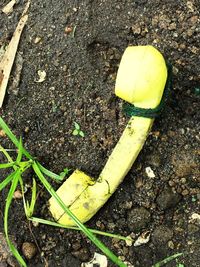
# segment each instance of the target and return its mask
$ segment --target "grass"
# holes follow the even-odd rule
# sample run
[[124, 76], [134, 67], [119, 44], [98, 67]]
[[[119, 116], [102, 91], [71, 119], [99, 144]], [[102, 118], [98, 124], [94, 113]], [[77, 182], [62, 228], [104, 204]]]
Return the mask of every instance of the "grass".
[[[107, 236], [113, 238], [117, 238], [126, 241], [132, 241], [129, 237], [125, 237], [109, 233], [102, 232], [94, 229], [90, 229], [80, 222], [77, 217], [73, 214], [63, 202], [46, 178], [47, 177], [55, 180], [62, 181], [67, 174], [68, 174], [70, 170], [66, 168], [59, 175], [52, 172], [48, 170], [38, 162], [36, 158], [31, 156], [29, 152], [23, 147], [22, 140], [20, 137], [19, 141], [12, 132], [8, 126], [0, 116], [0, 128], [3, 129], [5, 133], [16, 147], [18, 152], [17, 155], [16, 160], [13, 160], [9, 154], [9, 151], [5, 149], [0, 145], [0, 152], [2, 152], [6, 158], [8, 162], [0, 164], [0, 169], [11, 169], [12, 171], [0, 184], [0, 191], [4, 189], [8, 184], [10, 187], [5, 204], [4, 215], [4, 230], [6, 239], [11, 251], [18, 261], [21, 266], [27, 267], [27, 265], [23, 258], [18, 251], [9, 238], [8, 225], [9, 225], [8, 220], [9, 211], [12, 201], [14, 193], [18, 185], [21, 187], [22, 195], [23, 197], [24, 209], [27, 219], [36, 222], [56, 227], [60, 227], [70, 229], [81, 231], [94, 243], [96, 247], [100, 249], [116, 266], [122, 267], [126, 267], [128, 266], [124, 263], [107, 247], [95, 236], [98, 235], [102, 235]], [[30, 203], [25, 199], [24, 191], [23, 178], [24, 173], [25, 174], [26, 170], [31, 168], [37, 176], [40, 182], [54, 199], [57, 201], [60, 206], [71, 218], [75, 223], [77, 227], [70, 227], [54, 222], [39, 218], [33, 217], [36, 200], [37, 183], [33, 178], [32, 194], [31, 198]], [[182, 255], [183, 254], [179, 253], [171, 256], [156, 264], [151, 267], [158, 267], [162, 266], [168, 262]], [[80, 126], [75, 128], [80, 131]]]

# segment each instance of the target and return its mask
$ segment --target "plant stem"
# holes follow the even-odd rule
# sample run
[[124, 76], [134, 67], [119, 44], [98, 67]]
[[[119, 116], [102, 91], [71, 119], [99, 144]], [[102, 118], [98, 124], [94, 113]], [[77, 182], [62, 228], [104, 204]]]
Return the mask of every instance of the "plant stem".
[[[51, 221], [35, 217], [29, 217], [28, 219], [32, 221], [56, 227], [59, 227], [67, 229], [80, 231], [81, 229], [77, 227], [73, 226], [69, 226], [61, 224]], [[106, 236], [113, 238], [114, 238], [126, 241], [131, 241], [131, 239], [130, 238], [115, 234], [105, 232], [94, 229], [88, 228], [88, 230], [95, 234]]]

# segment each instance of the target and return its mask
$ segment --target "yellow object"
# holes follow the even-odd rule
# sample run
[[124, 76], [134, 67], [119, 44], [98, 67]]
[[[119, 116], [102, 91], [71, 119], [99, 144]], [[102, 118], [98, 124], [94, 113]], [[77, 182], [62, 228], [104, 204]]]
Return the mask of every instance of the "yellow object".
[[[57, 191], [58, 194], [64, 202], [77, 217], [80, 221], [85, 222], [89, 220], [104, 204], [120, 184], [132, 166], [139, 153], [142, 148], [153, 123], [153, 119], [133, 116], [129, 121], [121, 137], [109, 158], [98, 179], [95, 181], [81, 171], [77, 170], [69, 177]], [[159, 105], [165, 85], [167, 77], [167, 68], [163, 57], [158, 50], [151, 46], [138, 46], [136, 47], [128, 47], [125, 51], [120, 64], [117, 76], [115, 91], [116, 95], [130, 103], [142, 108], [154, 108]], [[66, 215], [52, 197], [49, 202], [49, 208], [54, 218], [60, 223], [72, 226], [74, 223], [67, 214]]]

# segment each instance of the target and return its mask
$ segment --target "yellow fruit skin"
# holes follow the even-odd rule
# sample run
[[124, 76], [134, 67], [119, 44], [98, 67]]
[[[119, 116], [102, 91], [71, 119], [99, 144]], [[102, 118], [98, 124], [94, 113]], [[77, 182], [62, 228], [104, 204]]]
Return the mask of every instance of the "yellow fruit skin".
[[[99, 177], [95, 182], [92, 178], [77, 170], [67, 179], [57, 192], [64, 202], [77, 217], [80, 221], [85, 222], [89, 220], [104, 204], [113, 193], [122, 181], [132, 166], [140, 151], [141, 150], [153, 123], [153, 119], [138, 117], [132, 117], [129, 121], [121, 137], [109, 158]], [[155, 108], [160, 102], [167, 78], [167, 70], [164, 59], [160, 53], [156, 49], [151, 46], [140, 46], [138, 47], [128, 47], [123, 56], [119, 68], [116, 83], [115, 92], [117, 96], [138, 107], [147, 108]], [[75, 225], [71, 219], [55, 202], [51, 197], [50, 202], [50, 210], [53, 216], [59, 223], [71, 226]]]

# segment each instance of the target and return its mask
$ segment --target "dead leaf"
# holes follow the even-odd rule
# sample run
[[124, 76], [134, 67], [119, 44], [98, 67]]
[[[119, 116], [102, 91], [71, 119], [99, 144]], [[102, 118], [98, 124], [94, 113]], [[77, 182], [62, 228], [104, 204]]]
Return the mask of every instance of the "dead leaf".
[[41, 70], [38, 70], [38, 73], [37, 71], [39, 78], [40, 79], [35, 82], [42, 83], [44, 80], [45, 82], [46, 76], [46, 72]]
[[26, 13], [30, 4], [30, 0], [28, 0], [27, 4], [26, 5], [21, 18], [16, 28], [12, 38], [0, 63], [0, 73], [4, 74], [0, 85], [0, 107], [2, 107], [3, 102], [7, 86], [11, 71], [14, 61], [18, 46], [22, 31], [28, 18], [28, 14], [27, 16]]
[[12, 0], [5, 6], [4, 7], [2, 10], [2, 12], [6, 14], [7, 15], [13, 12], [13, 8], [16, 2], [16, 0]]
[[8, 89], [8, 92], [15, 95], [18, 95], [20, 79], [21, 74], [23, 65], [23, 58], [22, 53], [17, 53], [15, 61], [15, 69], [14, 67], [12, 75], [13, 78], [12, 83], [11, 81], [10, 85]]

